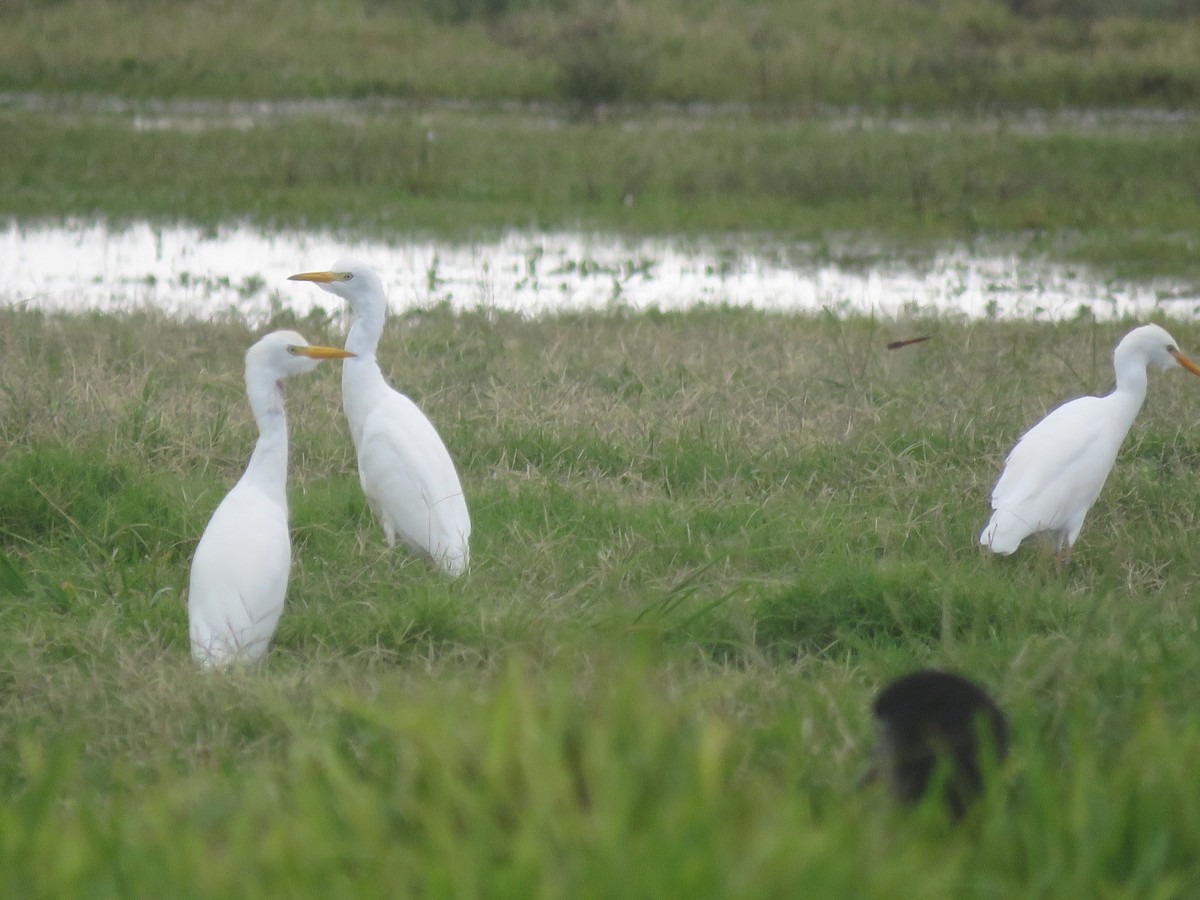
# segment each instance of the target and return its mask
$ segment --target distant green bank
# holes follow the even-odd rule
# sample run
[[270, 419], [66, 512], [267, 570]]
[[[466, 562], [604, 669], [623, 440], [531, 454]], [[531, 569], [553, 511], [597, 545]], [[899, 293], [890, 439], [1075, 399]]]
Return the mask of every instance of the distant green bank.
[[203, 97], [398, 96], [412, 99], [551, 100], [590, 104], [619, 101], [728, 102], [803, 109], [846, 105], [926, 108], [1113, 106], [1195, 107], [1200, 101], [1200, 20], [1194, 3], [1151, 0], [1128, 4], [1107, 0], [736, 0], [616, 3], [589, 0], [265, 0], [202, 2], [198, 0], [13, 0], [0, 6], [0, 90], [109, 93], [134, 96]]
[[220, 106], [127, 109], [116, 113], [77, 104], [65, 110], [0, 110], [0, 215], [19, 218], [72, 216], [193, 221], [207, 225], [240, 218], [263, 225], [332, 229], [388, 238], [419, 233], [457, 239], [505, 228], [591, 228], [645, 234], [764, 231], [820, 244], [851, 234], [904, 249], [937, 241], [1016, 236], [1027, 252], [1094, 263], [1123, 276], [1200, 276], [1200, 204], [1195, 203], [1200, 120], [1126, 116], [1103, 118], [1006, 116], [765, 118], [731, 110], [705, 115], [634, 113], [599, 122], [528, 109], [428, 107], [354, 107], [322, 113], [252, 116]]
[[[907, 251], [934, 242], [1017, 237], [1025, 252], [1096, 264], [1118, 275], [1200, 278], [1195, 148], [1200, 145], [1200, 14], [1192, 4], [1151, 0], [1134, 5], [1105, 0], [799, 0], [608, 3], [565, 0], [251, 0], [245, 3], [172, 0], [19, 0], [0, 9], [0, 216], [181, 220], [210, 224], [241, 218], [266, 226], [317, 227], [392, 237], [419, 232], [453, 240], [503, 228], [587, 228], [657, 234], [763, 230], [821, 245], [849, 235]], [[279, 114], [269, 101], [328, 101]]]

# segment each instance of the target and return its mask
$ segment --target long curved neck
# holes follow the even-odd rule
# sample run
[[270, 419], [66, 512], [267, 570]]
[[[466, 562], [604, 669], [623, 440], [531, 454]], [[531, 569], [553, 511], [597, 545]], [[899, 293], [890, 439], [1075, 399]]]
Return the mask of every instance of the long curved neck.
[[1135, 399], [1139, 408], [1145, 397], [1148, 385], [1147, 362], [1143, 356], [1118, 354], [1114, 359], [1114, 365], [1116, 376], [1116, 386], [1113, 393], [1125, 395], [1131, 399]]
[[385, 315], [385, 301], [375, 304], [366, 305], [354, 311], [353, 320], [346, 339], [345, 348], [354, 353], [359, 359], [373, 358], [383, 330]]
[[1109, 396], [1117, 411], [1116, 416], [1124, 425], [1123, 436], [1131, 426], [1145, 400], [1148, 384], [1147, 364], [1144, 357], [1117, 354], [1114, 359], [1114, 366], [1116, 374], [1116, 386]]
[[367, 416], [381, 401], [389, 389], [374, 355], [360, 355], [355, 358], [347, 359], [343, 362], [342, 379], [343, 405], [354, 443], [359, 446]]
[[286, 504], [286, 485], [288, 450], [288, 438], [281, 385], [275, 380], [247, 376], [247, 393], [252, 411], [259, 430], [259, 436], [242, 480], [251, 482]]

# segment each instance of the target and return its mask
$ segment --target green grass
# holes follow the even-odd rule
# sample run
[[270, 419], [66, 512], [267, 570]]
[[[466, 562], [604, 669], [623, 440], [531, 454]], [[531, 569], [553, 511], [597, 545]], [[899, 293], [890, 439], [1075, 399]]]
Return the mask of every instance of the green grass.
[[[1034, 546], [1009, 559], [985, 558], [975, 543], [1003, 454], [1026, 426], [1064, 397], [1108, 389], [1110, 347], [1128, 325], [869, 321], [705, 308], [683, 313], [590, 313], [526, 320], [508, 313], [425, 310], [393, 320], [382, 343], [384, 369], [431, 414], [459, 463], [475, 523], [471, 574], [453, 583], [385, 546], [362, 501], [332, 365], [288, 384], [294, 562], [287, 608], [265, 665], [236, 673], [198, 673], [188, 657], [184, 595], [191, 553], [209, 515], [243, 468], [255, 435], [241, 391], [241, 354], [257, 333], [242, 323], [0, 309], [0, 884], [7, 896], [972, 897], [1189, 897], [1200, 891], [1200, 721], [1190, 689], [1200, 675], [1196, 381], [1160, 375], [1064, 575]], [[641, 234], [759, 231], [862, 264], [950, 241], [1090, 262], [1117, 275], [1198, 278], [1194, 121], [1052, 118], [1043, 130], [1022, 111], [1080, 106], [1194, 109], [1200, 96], [1196, 19], [1187, 5], [1103, 0], [572, 4], [516, 0], [174, 2], [170, 0], [23, 0], [0, 7], [0, 91], [38, 91], [35, 112], [10, 98], [0, 110], [0, 216], [310, 226], [388, 238], [420, 232], [461, 240], [506, 227], [591, 228]], [[932, 809], [903, 812], [855, 783], [869, 760], [871, 698], [886, 679], [923, 664], [967, 671], [991, 688], [1012, 718], [1015, 748], [1001, 778], [967, 827], [952, 830]], [[317, 97], [365, 101], [325, 115], [264, 113], [207, 101]], [[275, 321], [322, 343], [341, 341], [322, 314], [300, 321], [282, 309]], [[924, 332], [935, 339], [894, 354], [882, 349], [888, 338]], [[1184, 348], [1200, 350], [1200, 325], [1167, 323]], [[609, 100], [623, 104], [596, 116], [579, 109]], [[96, 95], [133, 102], [114, 113]]]
[[1194, 51], [1200, 27], [1193, 4], [1155, 0], [1130, 4], [1101, 0], [938, 0], [931, 2], [836, 0], [607, 3], [573, 0], [254, 0], [237, 4], [227, 0], [14, 0], [0, 8], [0, 90], [155, 97], [344, 97], [461, 98], [478, 100], [731, 102], [812, 110], [823, 105], [926, 108], [1125, 106], [1194, 107], [1200, 102], [1200, 60]]
[[[1128, 325], [885, 323], [712, 308], [677, 314], [585, 314], [526, 321], [509, 315], [425, 311], [393, 320], [382, 343], [384, 369], [431, 414], [459, 463], [475, 523], [472, 573], [454, 582], [385, 547], [361, 500], [332, 366], [288, 384], [295, 558], [287, 610], [265, 665], [243, 673], [198, 673], [187, 658], [184, 592], [190, 555], [209, 514], [243, 466], [254, 436], [240, 387], [241, 353], [255, 335], [240, 323], [175, 322], [155, 315], [60, 315], [0, 310], [0, 871], [6, 893], [30, 896], [668, 896], [1189, 897], [1200, 885], [1197, 677], [1197, 450], [1192, 415], [1200, 385], [1182, 373], [1154, 377], [1148, 402], [1062, 576], [1036, 547], [1008, 559], [985, 558], [974, 544], [1002, 456], [1022, 429], [1063, 397], [1108, 389], [1110, 347]], [[921, 664], [966, 670], [992, 688], [1011, 716], [1016, 740], [1009, 766], [969, 827], [951, 830], [929, 809], [906, 815], [854, 784], [869, 759], [871, 696], [886, 679]], [[925, 330], [934, 340], [895, 354], [881, 349], [888, 338]], [[1200, 327], [1167, 322], [1183, 348], [1200, 348]], [[300, 325], [310, 341], [340, 340], [315, 318]]]

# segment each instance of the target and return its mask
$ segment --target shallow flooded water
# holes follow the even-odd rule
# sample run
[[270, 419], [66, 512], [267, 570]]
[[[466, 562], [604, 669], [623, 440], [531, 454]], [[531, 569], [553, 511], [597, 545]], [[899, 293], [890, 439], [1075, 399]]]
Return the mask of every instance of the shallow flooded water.
[[[99, 94], [52, 94], [0, 91], [0, 108], [36, 113], [72, 122], [99, 121], [126, 125], [136, 132], [164, 130], [194, 133], [212, 129], [250, 130], [302, 118], [356, 124], [403, 114], [490, 113], [501, 111], [526, 123], [557, 129], [577, 114], [570, 104], [513, 101], [413, 100], [394, 97], [231, 100], [184, 98], [136, 98]], [[1193, 128], [1199, 120], [1196, 111], [1143, 108], [1064, 108], [937, 116], [879, 115], [854, 108], [829, 107], [816, 112], [806, 109], [798, 114], [805, 122], [836, 131], [875, 130], [911, 133], [963, 130], [985, 133], [1001, 131], [1026, 134], [1147, 133]], [[649, 112], [656, 128], [691, 128], [705, 119], [733, 120], [757, 115], [750, 105], [738, 103], [665, 103], [606, 107], [605, 116], [635, 125]]]
[[[352, 253], [379, 268], [395, 310], [446, 304], [456, 309], [493, 308], [534, 315], [590, 309], [683, 309], [702, 304], [722, 304], [788, 311], [868, 312], [892, 318], [931, 313], [977, 317], [1065, 318], [1086, 310], [1101, 319], [1163, 310], [1180, 317], [1200, 313], [1200, 297], [1172, 285], [1105, 281], [1079, 267], [1022, 260], [1016, 253], [975, 254], [953, 246], [918, 262], [841, 265], [823, 260], [810, 248], [749, 236], [692, 240], [655, 239], [629, 240], [606, 234], [511, 232], [489, 242], [458, 244], [430, 240], [389, 243], [345, 239], [331, 233], [303, 231], [266, 232], [244, 225], [209, 230], [141, 224], [118, 228], [92, 222], [38, 224], [11, 222], [0, 231], [0, 303], [56, 310], [121, 310], [155, 307], [175, 315], [208, 318], [232, 313], [255, 322], [282, 306], [303, 315], [316, 306], [336, 311], [334, 298], [309, 286], [286, 281], [290, 273], [330, 267], [339, 256]], [[887, 260], [887, 253], [877, 251], [869, 258]]]

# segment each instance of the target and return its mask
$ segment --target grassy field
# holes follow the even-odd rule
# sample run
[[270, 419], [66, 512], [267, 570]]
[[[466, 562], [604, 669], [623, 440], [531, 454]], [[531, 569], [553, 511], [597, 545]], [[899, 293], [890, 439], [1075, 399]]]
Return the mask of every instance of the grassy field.
[[[188, 661], [183, 591], [191, 552], [210, 512], [245, 464], [254, 431], [241, 397], [240, 355], [255, 335], [240, 323], [174, 322], [153, 314], [56, 316], [0, 311], [0, 598], [0, 786], [0, 880], [10, 895], [175, 896], [672, 896], [1173, 897], [1200, 889], [1199, 719], [1190, 689], [1200, 671], [1195, 593], [1199, 589], [1196, 382], [1182, 373], [1153, 379], [1149, 400], [1063, 576], [1036, 547], [1009, 559], [986, 558], [974, 544], [1000, 460], [1021, 429], [1062, 397], [1109, 387], [1111, 345], [1128, 325], [878, 323], [711, 308], [682, 314], [564, 316], [531, 321], [493, 313], [415, 312], [392, 321], [382, 343], [384, 369], [428, 410], [459, 462], [475, 522], [472, 573], [454, 582], [383, 546], [358, 489], [333, 366], [288, 384], [295, 562], [287, 609], [267, 664], [253, 671], [202, 675]], [[967, 670], [992, 688], [1012, 717], [1016, 745], [1004, 778], [968, 827], [951, 830], [929, 809], [906, 816], [855, 782], [869, 760], [869, 701], [884, 680], [920, 664]], [[934, 341], [896, 354], [881, 349], [888, 339], [925, 329]], [[314, 342], [340, 339], [321, 314], [295, 324]], [[1185, 349], [1200, 347], [1200, 327], [1167, 322]]]
[[266, 98], [397, 96], [411, 99], [532, 100], [592, 104], [600, 102], [729, 102], [805, 110], [825, 105], [894, 106], [929, 109], [994, 107], [1121, 106], [1191, 107], [1200, 106], [1200, 22], [1194, 0], [930, 0], [717, 0], [610, 2], [601, 0], [95, 0], [12, 0], [0, 7], [0, 90], [102, 93], [135, 96]]
[[[24, 897], [226, 896], [1168, 898], [1200, 894], [1200, 717], [1191, 691], [1200, 676], [1198, 379], [1160, 376], [1064, 574], [1036, 547], [996, 560], [975, 545], [1001, 459], [1024, 428], [1062, 398], [1109, 388], [1111, 346], [1132, 323], [885, 322], [719, 308], [543, 317], [425, 308], [395, 318], [381, 343], [383, 368], [430, 413], [459, 464], [475, 524], [470, 575], [451, 582], [384, 543], [361, 498], [333, 365], [288, 384], [294, 565], [287, 609], [265, 665], [245, 672], [199, 673], [188, 658], [184, 591], [192, 550], [212, 510], [243, 468], [255, 435], [242, 394], [242, 353], [262, 330], [234, 320], [176, 321], [155, 312], [59, 315], [0, 305], [0, 893]], [[950, 0], [576, 3], [569, 0], [15, 0], [0, 6], [0, 216], [14, 222], [71, 217], [311, 227], [399, 239], [417, 232], [458, 240], [505, 228], [589, 228], [641, 234], [764, 232], [872, 261], [937, 245], [1006, 242], [1029, 254], [1086, 261], [1118, 276], [1200, 280], [1197, 146], [1200, 139], [1200, 18], [1190, 0]], [[965, 827], [951, 828], [933, 808], [900, 811], [857, 780], [870, 759], [870, 700], [887, 679], [925, 664], [966, 671], [990, 688], [1011, 717], [1015, 746], [1001, 778]], [[325, 344], [342, 340], [329, 314], [275, 320]], [[1200, 324], [1165, 321], [1185, 350], [1200, 351]], [[886, 340], [920, 333], [934, 340], [891, 354]], [[332, 98], [325, 111], [254, 102]]]

